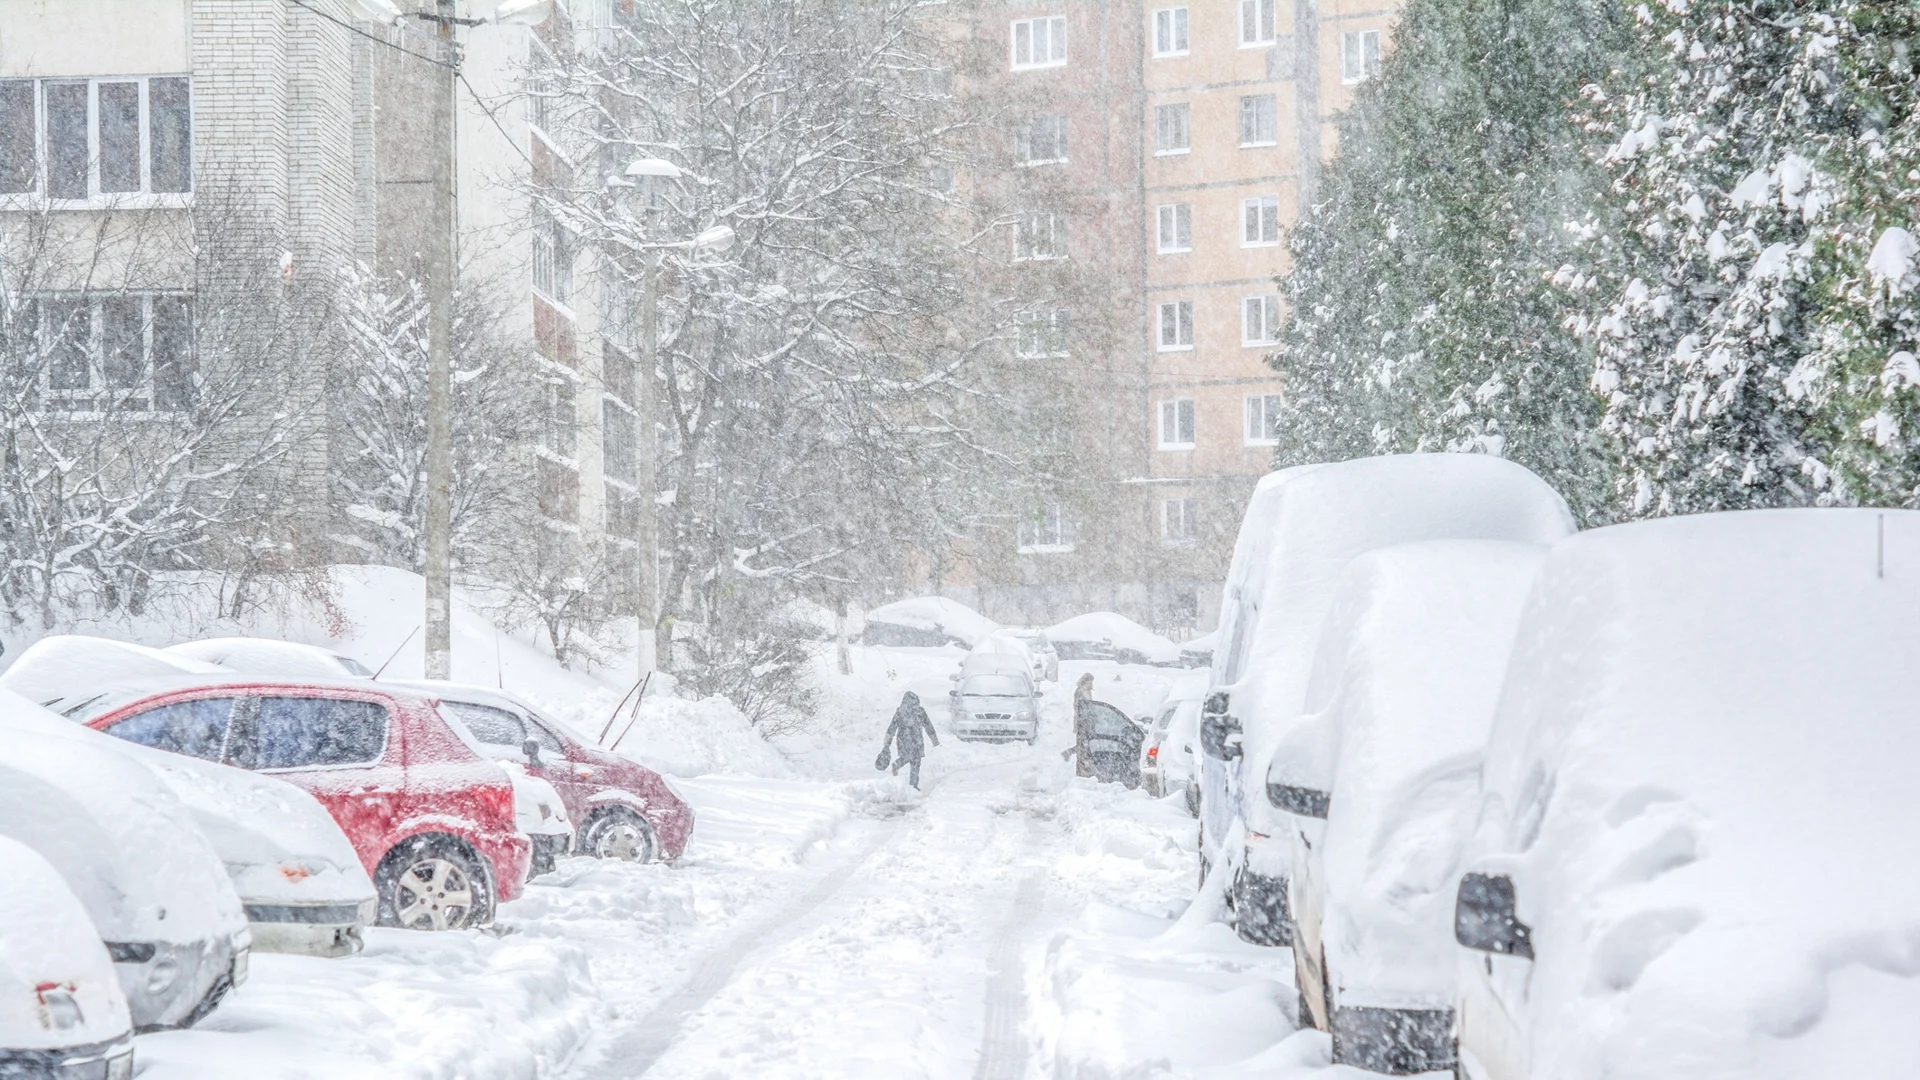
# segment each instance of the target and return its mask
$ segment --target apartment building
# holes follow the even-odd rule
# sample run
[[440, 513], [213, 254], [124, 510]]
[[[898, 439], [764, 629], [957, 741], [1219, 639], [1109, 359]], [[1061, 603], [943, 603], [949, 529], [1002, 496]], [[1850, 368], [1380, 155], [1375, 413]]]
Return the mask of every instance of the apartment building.
[[[430, 24], [408, 18], [389, 28], [366, 21], [348, 0], [0, 0], [0, 214], [35, 217], [58, 241], [40, 247], [67, 256], [35, 270], [32, 302], [69, 360], [49, 366], [42, 401], [92, 402], [110, 392], [117, 406], [164, 416], [209, 338], [210, 295], [225, 276], [236, 290], [255, 289], [264, 305], [300, 288], [325, 292], [366, 267], [397, 278], [424, 278], [432, 215], [432, 61], [444, 56]], [[465, 276], [508, 298], [504, 321], [540, 366], [546, 421], [535, 445], [519, 448], [538, 461], [541, 509], [556, 532], [595, 541], [609, 533], [628, 551], [638, 504], [632, 457], [631, 362], [610, 374], [600, 357], [614, 324], [601, 318], [591, 262], [558, 224], [535, 215], [528, 183], [559, 182], [569, 166], [530, 110], [522, 81], [540, 55], [582, 47], [612, 18], [610, 0], [577, 0], [539, 27], [477, 25], [461, 30], [464, 78], [457, 113], [458, 258]], [[311, 505], [310, 537], [340, 536], [328, 479], [332, 457], [350, 452], [329, 424], [327, 357], [315, 356], [276, 395], [272, 411], [240, 422], [279, 426], [296, 451], [288, 489]], [[483, 19], [498, 0], [467, 0], [460, 13]], [[352, 560], [355, 550], [321, 545], [309, 557]], [[603, 430], [626, 425], [609, 457]], [[40, 234], [21, 226], [5, 231], [10, 242]], [[264, 255], [273, 264], [264, 275], [246, 264]], [[17, 248], [4, 254], [17, 272], [25, 255]]]

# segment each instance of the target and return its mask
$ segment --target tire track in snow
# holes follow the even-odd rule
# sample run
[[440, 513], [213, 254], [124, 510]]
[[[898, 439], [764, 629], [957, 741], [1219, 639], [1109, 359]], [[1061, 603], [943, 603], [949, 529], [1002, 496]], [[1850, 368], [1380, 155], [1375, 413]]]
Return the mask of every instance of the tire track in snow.
[[590, 1065], [577, 1074], [584, 1080], [634, 1080], [645, 1075], [674, 1043], [683, 1024], [724, 988], [751, 955], [774, 948], [808, 930], [805, 920], [855, 877], [859, 868], [899, 836], [901, 817], [891, 817], [857, 853], [831, 868], [808, 892], [739, 933], [728, 945], [702, 959], [685, 985], [643, 1016], [624, 1025], [628, 1030], [592, 1058]]
[[[1027, 1011], [1022, 954], [1024, 945], [1044, 906], [1046, 868], [1037, 868], [1021, 882], [1012, 900], [1013, 910], [996, 935], [989, 954], [989, 974], [980, 1052], [973, 1080], [1024, 1080], [1030, 1047], [1022, 1028]], [[1026, 819], [1028, 849], [1034, 848], [1041, 821], [1029, 812]]]

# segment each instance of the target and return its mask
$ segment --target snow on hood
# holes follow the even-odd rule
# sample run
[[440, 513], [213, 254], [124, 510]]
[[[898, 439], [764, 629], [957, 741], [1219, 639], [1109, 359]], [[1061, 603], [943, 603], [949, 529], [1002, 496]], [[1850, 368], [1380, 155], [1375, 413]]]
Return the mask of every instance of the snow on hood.
[[1536, 953], [1528, 1001], [1534, 1076], [1628, 1080], [1719, 1080], [1908, 1074], [1920, 1040], [1912, 1019], [1920, 989], [1920, 738], [1914, 681], [1920, 633], [1920, 512], [1823, 509], [1709, 514], [1602, 528], [1563, 543], [1550, 555], [1522, 620], [1489, 745], [1474, 868], [1511, 872]]
[[1242, 790], [1250, 793], [1241, 804], [1249, 828], [1270, 834], [1283, 824], [1262, 793], [1272, 750], [1303, 709], [1317, 635], [1331, 606], [1341, 571], [1353, 558], [1380, 547], [1423, 540], [1481, 539], [1550, 544], [1574, 532], [1565, 501], [1537, 476], [1518, 464], [1486, 455], [1445, 453], [1383, 456], [1285, 470], [1260, 481], [1238, 540], [1223, 605], [1222, 648], [1215, 651], [1213, 686], [1231, 692], [1230, 710], [1243, 724]]
[[118, 941], [155, 941], [186, 945], [245, 932], [241, 905], [220, 858], [196, 825], [192, 814], [159, 778], [115, 749], [106, 735], [74, 737], [84, 731], [9, 691], [0, 688], [0, 735], [7, 749], [0, 757], [0, 834], [28, 844], [54, 865], [82, 902], [103, 938]]
[[368, 677], [373, 673], [359, 662], [326, 648], [267, 638], [229, 637], [202, 640], [172, 645], [158, 651], [168, 656], [211, 665], [238, 673], [285, 678], [347, 679]]
[[1152, 663], [1170, 663], [1178, 660], [1181, 651], [1178, 645], [1141, 625], [1116, 613], [1103, 611], [1075, 616], [1046, 629], [1045, 633], [1051, 641], [1090, 642], [1108, 641], [1117, 649], [1140, 654]]
[[0, 685], [38, 704], [68, 695], [76, 687], [94, 687], [185, 675], [226, 673], [219, 665], [123, 641], [80, 635], [57, 635], [41, 639], [22, 652], [0, 676]]
[[971, 647], [983, 637], [1000, 628], [999, 624], [957, 601], [937, 596], [904, 599], [877, 607], [866, 612], [864, 621], [870, 625], [876, 623], [940, 632]]
[[1324, 837], [1314, 849], [1323, 893], [1322, 943], [1343, 993], [1358, 1005], [1417, 1008], [1450, 1007], [1456, 961], [1452, 929], [1457, 862], [1477, 808], [1479, 766], [1520, 612], [1547, 549], [1538, 545], [1469, 540], [1424, 542], [1383, 548], [1349, 563], [1318, 643], [1302, 721], [1277, 749], [1270, 777], [1330, 794]]
[[0, 891], [0, 1045], [10, 1050], [55, 1049], [114, 1041], [130, 1034], [131, 1024], [127, 1002], [102, 940], [77, 897], [53, 866], [28, 846], [0, 836], [0, 879], [7, 883]]

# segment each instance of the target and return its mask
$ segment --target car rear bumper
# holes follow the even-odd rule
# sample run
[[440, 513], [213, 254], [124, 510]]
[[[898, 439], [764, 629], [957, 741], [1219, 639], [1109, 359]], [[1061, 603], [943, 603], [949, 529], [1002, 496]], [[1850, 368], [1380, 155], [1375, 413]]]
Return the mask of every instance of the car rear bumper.
[[1453, 1010], [1338, 1006], [1331, 1017], [1333, 1062], [1391, 1075], [1405, 1075], [1453, 1069], [1457, 1056]]
[[133, 1040], [129, 1034], [116, 1039], [93, 1044], [48, 1050], [0, 1050], [0, 1078], [27, 1080], [129, 1080], [133, 1075]]
[[108, 943], [115, 970], [126, 997], [136, 1032], [184, 1026], [198, 1020], [246, 977], [250, 947], [246, 934], [232, 939], [218, 938], [187, 944], [156, 942]]
[[377, 916], [378, 899], [368, 898], [359, 902], [336, 903], [246, 903], [244, 907], [253, 941], [253, 949], [260, 952], [293, 954], [332, 958], [355, 954], [364, 947], [364, 930]]

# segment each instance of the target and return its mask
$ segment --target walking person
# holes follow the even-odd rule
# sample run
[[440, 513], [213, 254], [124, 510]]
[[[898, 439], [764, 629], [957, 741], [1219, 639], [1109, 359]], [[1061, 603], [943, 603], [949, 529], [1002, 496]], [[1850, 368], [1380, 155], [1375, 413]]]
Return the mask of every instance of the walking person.
[[1074, 746], [1071, 752], [1075, 758], [1076, 776], [1087, 777], [1094, 775], [1088, 744], [1093, 722], [1093, 715], [1089, 704], [1093, 701], [1094, 676], [1088, 672], [1078, 681], [1073, 695], [1074, 709]]
[[905, 693], [892, 718], [880, 756], [876, 764], [878, 768], [886, 768], [890, 750], [897, 747], [897, 753], [892, 754], [891, 771], [896, 776], [903, 765], [909, 766], [909, 783], [918, 790], [921, 764], [925, 754], [924, 734], [937, 747], [939, 739], [930, 719], [915, 693], [909, 691]]

